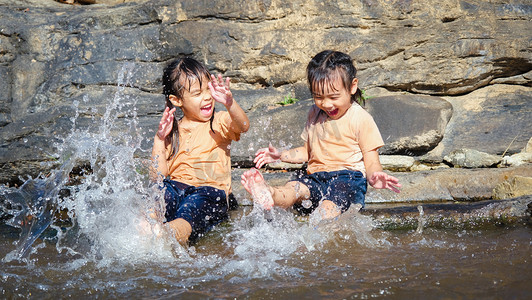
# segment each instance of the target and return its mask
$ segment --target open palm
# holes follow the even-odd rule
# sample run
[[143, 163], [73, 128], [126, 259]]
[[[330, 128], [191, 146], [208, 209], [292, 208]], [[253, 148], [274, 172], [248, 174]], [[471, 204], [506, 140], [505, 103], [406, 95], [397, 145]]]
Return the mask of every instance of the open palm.
[[220, 103], [227, 107], [231, 105], [233, 100], [232, 92], [230, 90], [230, 79], [228, 76], [225, 81], [219, 73], [218, 77], [211, 75], [211, 80], [208, 84], [212, 96], [215, 101]]
[[175, 107], [170, 110], [167, 106], [160, 121], [159, 126], [157, 133], [157, 136], [162, 140], [163, 140], [169, 135], [172, 130], [173, 126], [174, 114], [176, 110], [176, 108]]
[[398, 182], [399, 180], [395, 177], [387, 174], [383, 172], [374, 172], [368, 180], [369, 184], [373, 187], [377, 189], [388, 189], [398, 193], [401, 191], [398, 188], [402, 186]]

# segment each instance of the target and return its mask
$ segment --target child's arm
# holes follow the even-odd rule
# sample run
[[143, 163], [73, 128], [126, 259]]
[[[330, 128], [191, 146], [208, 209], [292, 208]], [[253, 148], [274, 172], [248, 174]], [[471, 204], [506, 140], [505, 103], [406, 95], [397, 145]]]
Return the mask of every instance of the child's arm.
[[256, 168], [260, 168], [265, 164], [277, 161], [278, 160], [289, 163], [303, 163], [308, 161], [308, 156], [307, 147], [305, 146], [300, 147], [287, 150], [280, 152], [274, 147], [270, 144], [268, 148], [262, 148], [257, 151], [255, 155], [254, 163]]
[[226, 108], [230, 115], [232, 120], [233, 126], [239, 130], [239, 132], [246, 132], [249, 128], [249, 119], [246, 114], [243, 110], [233, 98], [232, 93], [229, 88], [230, 84], [230, 78], [226, 78], [226, 81], [224, 82], [220, 74], [217, 79], [214, 75], [211, 75], [211, 81], [208, 83], [211, 94], [215, 101], [223, 104]]
[[378, 153], [376, 148], [363, 154], [363, 159], [366, 170], [368, 183], [373, 187], [379, 189], [383, 189], [385, 188], [393, 191], [398, 193], [401, 191], [398, 189], [402, 185], [398, 183], [398, 179], [392, 176], [385, 173], [380, 163]]
[[153, 180], [157, 180], [159, 175], [165, 177], [168, 175], [168, 167], [166, 159], [166, 137], [171, 133], [173, 125], [174, 115], [176, 108], [174, 108], [171, 110], [167, 107], [163, 113], [163, 115], [160, 121], [158, 130], [154, 138], [154, 142], [152, 150], [152, 155], [153, 163], [151, 168], [150, 177]]

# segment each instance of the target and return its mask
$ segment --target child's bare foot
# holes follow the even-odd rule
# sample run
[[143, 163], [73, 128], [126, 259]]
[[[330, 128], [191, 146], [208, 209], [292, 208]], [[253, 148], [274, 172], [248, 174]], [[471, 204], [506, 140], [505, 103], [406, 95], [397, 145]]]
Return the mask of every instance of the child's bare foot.
[[158, 223], [152, 224], [146, 219], [144, 218], [143, 217], [137, 225], [137, 229], [141, 235], [153, 235], [158, 238], [162, 236], [163, 233], [162, 229], [161, 224]]
[[323, 220], [329, 220], [334, 218], [340, 215], [341, 211], [339, 207], [333, 202], [329, 200], [324, 200], [312, 214], [311, 213], [310, 219], [311, 223], [318, 223]]
[[273, 207], [274, 203], [271, 192], [270, 188], [265, 181], [261, 173], [257, 169], [253, 168], [243, 173], [241, 177], [241, 182], [247, 192], [251, 194], [254, 202], [260, 205], [264, 209], [269, 210]]

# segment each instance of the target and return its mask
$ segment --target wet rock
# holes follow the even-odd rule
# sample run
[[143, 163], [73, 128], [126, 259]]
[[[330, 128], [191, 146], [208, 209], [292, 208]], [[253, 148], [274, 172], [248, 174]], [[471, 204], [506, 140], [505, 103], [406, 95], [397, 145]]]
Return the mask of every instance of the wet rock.
[[493, 193], [493, 199], [507, 199], [521, 196], [526, 195], [532, 195], [532, 177], [525, 177], [516, 175], [501, 183], [494, 188]]
[[532, 196], [522, 196], [506, 200], [488, 200], [476, 202], [469, 202], [461, 203], [457, 202], [449, 203], [433, 203], [416, 205], [394, 206], [396, 207], [373, 205], [367, 205], [361, 213], [365, 215], [371, 215], [375, 220], [378, 226], [384, 229], [414, 229], [421, 233], [426, 228], [443, 228], [447, 229], [484, 228], [492, 226], [497, 226], [520, 225], [529, 221], [531, 217], [530, 206], [532, 203]]
[[490, 167], [498, 164], [502, 159], [501, 157], [482, 152], [472, 149], [460, 149], [453, 151], [443, 158], [444, 160], [455, 167], [474, 168]]
[[402, 186], [401, 193], [397, 193], [387, 190], [375, 189], [369, 186], [366, 198], [367, 203], [387, 203], [420, 201], [424, 202], [431, 201], [475, 201], [485, 199], [491, 199], [493, 189], [499, 184], [511, 177], [516, 176], [532, 177], [532, 165], [528, 164], [519, 167], [478, 169], [459, 169], [455, 168], [405, 173], [394, 172], [390, 174], [398, 178]]
[[[374, 204], [379, 203], [384, 204], [418, 202], [451, 201], [474, 201], [491, 199], [493, 190], [497, 185], [514, 176], [532, 177], [532, 163], [518, 167], [479, 169], [462, 169], [452, 168], [413, 172], [386, 172], [398, 178], [402, 185], [400, 194], [384, 189], [375, 189], [369, 186], [366, 196], [366, 203]], [[305, 170], [286, 172], [264, 172], [264, 176], [270, 185], [283, 185]], [[237, 199], [243, 199], [248, 205], [249, 196], [240, 183], [240, 177], [246, 168], [234, 170], [232, 174], [232, 188]]]

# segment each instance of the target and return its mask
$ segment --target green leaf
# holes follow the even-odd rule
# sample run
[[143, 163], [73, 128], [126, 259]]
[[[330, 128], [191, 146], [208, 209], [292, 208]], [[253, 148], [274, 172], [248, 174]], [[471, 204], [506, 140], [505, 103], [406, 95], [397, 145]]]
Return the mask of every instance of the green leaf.
[[286, 95], [283, 100], [283, 101], [275, 103], [285, 106], [283, 105], [288, 105], [293, 104], [299, 101], [299, 99], [295, 98], [290, 95]]

